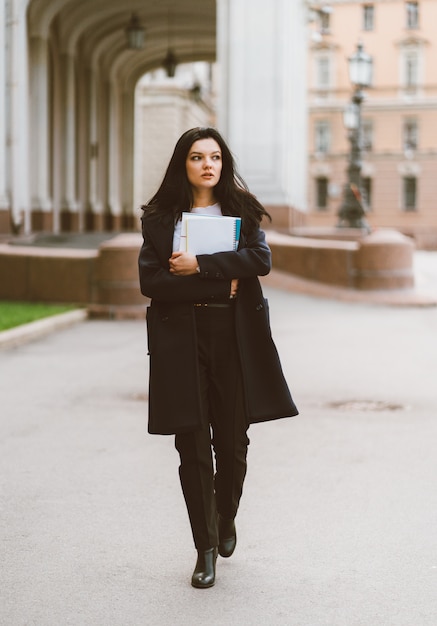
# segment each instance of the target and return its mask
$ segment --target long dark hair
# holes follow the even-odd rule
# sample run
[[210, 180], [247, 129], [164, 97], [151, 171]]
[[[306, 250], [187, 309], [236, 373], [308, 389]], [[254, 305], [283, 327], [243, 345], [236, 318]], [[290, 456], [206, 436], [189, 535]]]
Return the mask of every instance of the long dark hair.
[[179, 218], [182, 212], [191, 210], [193, 202], [193, 195], [186, 171], [186, 159], [191, 147], [196, 140], [210, 138], [214, 139], [220, 147], [222, 155], [222, 169], [220, 179], [214, 189], [214, 194], [222, 209], [223, 214], [241, 216], [243, 229], [247, 232], [258, 226], [264, 216], [271, 220], [270, 216], [254, 195], [250, 193], [246, 184], [236, 169], [234, 159], [225, 141], [216, 129], [209, 127], [198, 127], [186, 131], [178, 140], [159, 189], [142, 209], [146, 212], [159, 212], [172, 213], [175, 223]]

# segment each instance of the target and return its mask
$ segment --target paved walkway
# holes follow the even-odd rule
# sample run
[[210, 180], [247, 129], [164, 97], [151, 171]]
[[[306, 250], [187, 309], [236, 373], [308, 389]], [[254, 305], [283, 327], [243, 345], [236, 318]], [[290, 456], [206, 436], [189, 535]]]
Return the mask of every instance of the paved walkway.
[[[437, 622], [437, 405], [437, 308], [395, 308], [328, 300], [267, 287], [273, 331], [301, 416], [251, 427], [248, 479], [238, 519], [238, 547], [231, 560], [219, 559], [215, 588], [195, 591], [188, 582], [196, 559], [177, 475], [178, 462], [171, 438], [146, 435], [146, 352], [144, 322], [86, 321], [21, 346], [0, 351], [1, 416], [0, 420], [1, 516], [0, 624], [6, 626], [265, 626], [435, 626]], [[173, 372], [184, 365], [175, 361]]]

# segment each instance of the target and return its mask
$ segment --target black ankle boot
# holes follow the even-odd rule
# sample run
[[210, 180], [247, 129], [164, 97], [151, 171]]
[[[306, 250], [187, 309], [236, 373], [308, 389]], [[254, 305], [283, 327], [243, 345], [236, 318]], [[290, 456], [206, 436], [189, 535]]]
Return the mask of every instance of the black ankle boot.
[[213, 586], [215, 582], [215, 568], [217, 556], [217, 548], [212, 548], [205, 551], [198, 551], [198, 556], [195, 569], [193, 573], [191, 583], [193, 587], [200, 588], [208, 588]]
[[222, 518], [219, 513], [218, 518], [218, 523], [219, 543], [218, 550], [219, 554], [223, 557], [230, 557], [233, 553], [235, 549], [236, 545], [236, 532], [235, 523], [233, 519], [226, 519]]

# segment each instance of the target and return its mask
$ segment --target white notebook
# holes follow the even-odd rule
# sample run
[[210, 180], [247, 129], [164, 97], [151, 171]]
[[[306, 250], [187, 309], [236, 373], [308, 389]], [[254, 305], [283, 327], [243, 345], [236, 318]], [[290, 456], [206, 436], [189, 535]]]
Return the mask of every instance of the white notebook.
[[237, 250], [241, 226], [241, 218], [230, 216], [217, 216], [197, 214], [192, 214], [188, 212], [182, 214], [182, 224], [179, 250], [189, 252], [196, 255], [205, 254], [212, 254], [218, 252]]

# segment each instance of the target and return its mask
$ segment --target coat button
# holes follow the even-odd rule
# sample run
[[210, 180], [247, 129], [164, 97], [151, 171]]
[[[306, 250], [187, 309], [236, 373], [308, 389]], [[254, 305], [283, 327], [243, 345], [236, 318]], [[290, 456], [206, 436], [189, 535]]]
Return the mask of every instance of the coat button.
[[256, 307], [256, 310], [259, 311], [263, 309], [263, 305], [262, 304], [258, 304]]
[[163, 317], [162, 318], [162, 322], [167, 322], [169, 318], [167, 317], [169, 316], [165, 316]]

